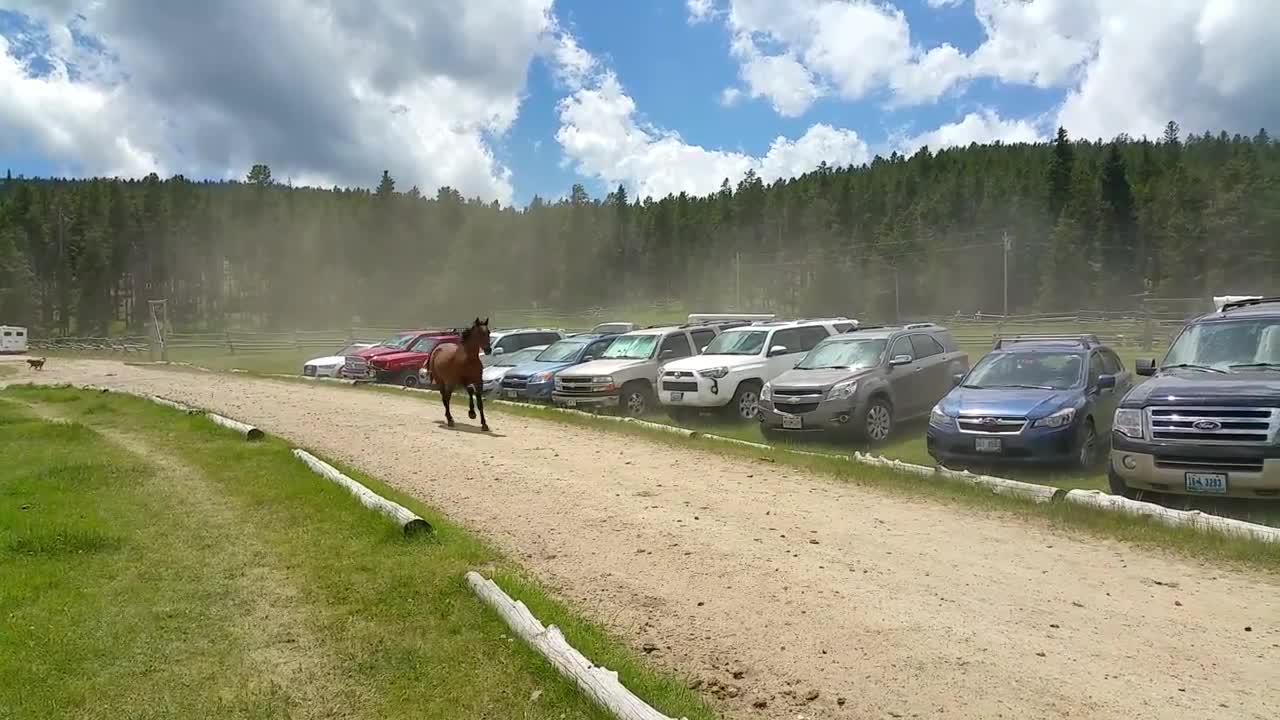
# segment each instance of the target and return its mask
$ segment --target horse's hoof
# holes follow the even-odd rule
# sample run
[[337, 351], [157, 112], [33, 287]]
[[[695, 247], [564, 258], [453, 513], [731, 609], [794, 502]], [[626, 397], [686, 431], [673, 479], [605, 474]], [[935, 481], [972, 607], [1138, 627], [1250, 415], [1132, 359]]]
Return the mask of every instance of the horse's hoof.
[[481, 426], [481, 430], [484, 432], [489, 432], [490, 430], [489, 425], [485, 424]]
[[455, 426], [455, 422], [452, 418], [448, 418], [447, 421], [447, 426], [449, 427], [453, 427]]
[[474, 420], [475, 418], [476, 420], [477, 415], [475, 411], [469, 411], [469, 418]]

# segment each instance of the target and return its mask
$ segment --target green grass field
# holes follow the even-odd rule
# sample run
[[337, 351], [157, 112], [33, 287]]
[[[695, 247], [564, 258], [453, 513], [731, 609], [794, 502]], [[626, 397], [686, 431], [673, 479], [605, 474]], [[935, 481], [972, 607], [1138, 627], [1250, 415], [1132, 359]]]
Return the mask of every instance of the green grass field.
[[[380, 516], [363, 508], [341, 488], [311, 473], [276, 438], [250, 444], [204, 420], [124, 396], [12, 386], [0, 397], [0, 582], [0, 718], [123, 718], [206, 717], [258, 719], [297, 717], [366, 718], [607, 718], [511, 633], [464, 585], [463, 572], [478, 568], [532, 608], [544, 622], [558, 624], [583, 653], [619, 672], [626, 686], [669, 715], [711, 719], [713, 713], [677, 678], [652, 672], [632, 653], [546, 595], [512, 563], [424, 506], [357, 472], [350, 475], [417, 511], [437, 528], [435, 535], [406, 539]], [[51, 414], [72, 422], [49, 422]]]

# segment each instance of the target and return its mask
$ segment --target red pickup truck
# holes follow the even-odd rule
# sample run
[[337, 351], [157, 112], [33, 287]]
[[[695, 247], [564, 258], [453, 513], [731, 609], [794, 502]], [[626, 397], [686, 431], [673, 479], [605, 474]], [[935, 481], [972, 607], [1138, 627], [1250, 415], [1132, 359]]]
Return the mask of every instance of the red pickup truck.
[[461, 338], [454, 330], [419, 330], [399, 333], [385, 341], [347, 357], [340, 374], [343, 378], [399, 384], [409, 387], [416, 387], [419, 383], [418, 371], [425, 363], [436, 346], [444, 342], [460, 342]]

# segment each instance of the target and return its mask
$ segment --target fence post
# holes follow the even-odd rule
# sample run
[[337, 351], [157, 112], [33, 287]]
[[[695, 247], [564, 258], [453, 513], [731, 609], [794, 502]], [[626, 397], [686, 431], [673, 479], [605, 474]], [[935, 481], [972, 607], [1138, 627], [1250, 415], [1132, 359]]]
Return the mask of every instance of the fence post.
[[1142, 342], [1144, 351], [1151, 351], [1153, 348], [1153, 331], [1151, 314], [1149, 304], [1144, 300], [1142, 304], [1143, 324], [1144, 326]]
[[230, 356], [235, 354], [234, 345], [231, 334], [230, 330], [225, 330], [224, 332]]

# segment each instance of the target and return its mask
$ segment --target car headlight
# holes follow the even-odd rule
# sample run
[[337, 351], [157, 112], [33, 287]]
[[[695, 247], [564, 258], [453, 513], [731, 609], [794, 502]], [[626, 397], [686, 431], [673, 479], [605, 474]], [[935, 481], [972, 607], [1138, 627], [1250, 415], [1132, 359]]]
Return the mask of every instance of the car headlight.
[[764, 401], [771, 401], [772, 391], [771, 383], [765, 383], [761, 389], [759, 396], [759, 400]]
[[1113, 422], [1113, 429], [1121, 434], [1134, 439], [1144, 439], [1144, 434], [1141, 410], [1120, 408], [1116, 410]]
[[542, 383], [549, 382], [552, 378], [554, 374], [550, 371], [544, 371], [535, 374], [529, 378], [528, 382], [537, 383]]
[[850, 398], [855, 394], [857, 387], [857, 380], [851, 380], [838, 383], [831, 388], [827, 396], [826, 400], [841, 400]]
[[728, 367], [715, 367], [698, 371], [697, 374], [703, 377], [714, 379], [720, 379], [725, 377], [728, 373]]
[[950, 425], [953, 419], [940, 409], [940, 405], [936, 405], [931, 409], [930, 419], [930, 423], [935, 425], [944, 426]]
[[591, 378], [592, 383], [608, 384], [613, 385], [613, 380], [612, 376], [596, 376]]
[[1070, 425], [1074, 420], [1076, 413], [1075, 408], [1065, 408], [1045, 417], [1037, 420], [1033, 422], [1032, 426], [1039, 428], [1060, 428]]

